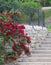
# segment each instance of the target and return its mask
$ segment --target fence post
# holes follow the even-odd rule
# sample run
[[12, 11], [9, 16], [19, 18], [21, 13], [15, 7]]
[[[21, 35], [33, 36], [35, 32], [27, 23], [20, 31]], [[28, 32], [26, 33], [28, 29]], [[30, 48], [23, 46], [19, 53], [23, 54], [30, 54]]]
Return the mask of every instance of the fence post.
[[42, 12], [43, 16], [43, 25], [45, 28], [45, 16], [44, 11]]
[[38, 12], [38, 24], [40, 27], [40, 18], [39, 9], [37, 10]]

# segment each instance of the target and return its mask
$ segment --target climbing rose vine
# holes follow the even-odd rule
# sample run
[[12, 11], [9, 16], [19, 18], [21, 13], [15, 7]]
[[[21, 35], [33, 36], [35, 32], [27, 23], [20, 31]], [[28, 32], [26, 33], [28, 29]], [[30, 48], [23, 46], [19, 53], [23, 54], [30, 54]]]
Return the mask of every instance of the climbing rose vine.
[[26, 34], [25, 34], [24, 30], [25, 28], [23, 24], [19, 25], [21, 24], [18, 24], [16, 20], [14, 20], [13, 16], [18, 13], [14, 13], [12, 14], [8, 12], [7, 11], [4, 15], [4, 13], [0, 13], [0, 64], [4, 64], [9, 63], [19, 58], [23, 52], [28, 55], [29, 53], [30, 55], [30, 51], [28, 46], [31, 42], [30, 37]]

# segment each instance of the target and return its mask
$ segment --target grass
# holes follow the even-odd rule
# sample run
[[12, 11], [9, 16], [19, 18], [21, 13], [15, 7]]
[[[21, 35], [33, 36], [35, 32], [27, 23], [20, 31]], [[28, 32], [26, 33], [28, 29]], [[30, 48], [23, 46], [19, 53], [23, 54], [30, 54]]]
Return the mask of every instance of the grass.
[[47, 26], [48, 31], [51, 31], [51, 26]]
[[[51, 18], [51, 9], [46, 10], [44, 11], [45, 13], [45, 19], [49, 18], [50, 16]], [[51, 25], [48, 25], [47, 27], [48, 31], [51, 31]]]
[[51, 17], [51, 9], [46, 10], [44, 11], [45, 13], [45, 18], [47, 18]]

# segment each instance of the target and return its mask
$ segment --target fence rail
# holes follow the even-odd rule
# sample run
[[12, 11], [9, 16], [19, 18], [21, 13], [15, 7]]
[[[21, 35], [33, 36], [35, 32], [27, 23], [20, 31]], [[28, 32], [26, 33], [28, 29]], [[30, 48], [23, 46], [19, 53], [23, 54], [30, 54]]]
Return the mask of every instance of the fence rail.
[[23, 10], [21, 11], [25, 13], [24, 10], [25, 10], [28, 17], [29, 17], [26, 22], [27, 24], [34, 25], [45, 26], [45, 13], [41, 10], [29, 7], [28, 7]]

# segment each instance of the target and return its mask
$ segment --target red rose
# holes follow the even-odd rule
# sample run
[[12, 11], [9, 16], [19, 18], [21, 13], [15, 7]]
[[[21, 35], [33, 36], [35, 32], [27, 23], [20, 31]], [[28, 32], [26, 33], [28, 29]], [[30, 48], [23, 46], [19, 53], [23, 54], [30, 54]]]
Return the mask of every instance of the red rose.
[[[5, 61], [6, 62], [9, 63], [10, 61], [9, 60], [13, 61], [13, 60], [16, 60], [16, 59], [19, 58], [22, 53], [23, 53], [24, 50], [25, 54], [30, 54], [30, 50], [29, 50], [29, 47], [27, 47], [28, 46], [28, 43], [31, 43], [31, 40], [30, 37], [27, 34], [24, 34], [24, 29], [25, 29], [25, 26], [23, 24], [19, 25], [16, 20], [14, 20], [13, 16], [16, 15], [16, 13], [14, 13], [13, 14], [9, 12], [6, 12], [6, 13], [0, 13], [1, 16], [1, 18], [2, 16], [4, 17], [2, 19], [0, 19], [0, 34], [1, 36], [5, 40], [1, 43], [4, 46], [4, 45], [6, 46], [6, 48], [5, 49], [7, 50], [7, 46], [10, 46], [10, 43], [12, 46], [11, 47], [12, 47], [13, 54], [12, 52], [9, 52], [7, 53], [7, 51], [3, 52], [0, 53], [0, 55], [2, 56], [2, 53], [5, 54], [6, 53], [6, 55], [4, 55], [4, 57], [2, 57], [2, 61], [0, 62]], [[26, 43], [27, 43], [27, 46], [26, 46]], [[4, 41], [6, 41], [5, 43]], [[17, 54], [19, 55], [17, 56]], [[17, 58], [16, 57], [17, 56]], [[10, 41], [10, 42], [9, 41]], [[6, 43], [7, 43], [7, 44]], [[6, 44], [6, 45], [5, 45]], [[16, 56], [15, 56], [16, 55]], [[3, 63], [4, 63], [4, 62]]]
[[31, 43], [31, 40], [27, 40], [28, 43]]
[[31, 43], [31, 41], [30, 37], [27, 37], [27, 42], [30, 43]]
[[18, 50], [19, 57], [21, 55], [23, 51], [21, 50], [19, 52]]
[[0, 23], [4, 22], [2, 21], [4, 20], [0, 19]]
[[19, 44], [20, 47], [24, 49], [25, 49], [25, 45], [23, 44]]
[[7, 22], [11, 25], [13, 25], [13, 23], [11, 22]]
[[15, 52], [16, 51], [18, 50], [14, 47], [16, 46], [12, 46], [12, 48]]
[[13, 24], [11, 30], [16, 33], [16, 29], [14, 25]]
[[2, 30], [1, 32], [4, 37], [4, 32]]
[[26, 38], [28, 43], [31, 43], [31, 41], [30, 37], [26, 36], [22, 36], [25, 38]]
[[8, 18], [8, 21], [10, 21], [10, 18]]
[[0, 29], [0, 33], [2, 31], [1, 27]]
[[24, 30], [19, 30], [19, 34], [22, 33], [20, 34], [24, 34]]
[[5, 36], [9, 39], [10, 39], [10, 36]]
[[5, 26], [5, 24], [3, 22], [1, 26], [4, 28]]
[[31, 54], [30, 53], [29, 47], [26, 47], [25, 49], [25, 53], [27, 54]]
[[8, 31], [8, 34], [11, 34], [11, 31]]
[[9, 56], [10, 59], [15, 60], [17, 59], [13, 56]]
[[18, 26], [18, 24], [16, 20], [14, 20], [14, 24], [17, 28]]
[[7, 34], [4, 36], [8, 36], [8, 32]]
[[18, 25], [18, 29], [25, 29], [25, 26], [23, 25]]
[[6, 29], [10, 28], [10, 26], [11, 26], [8, 22], [5, 26]]
[[16, 46], [16, 45], [15, 41], [13, 45]]
[[10, 15], [10, 12], [6, 12], [6, 16]]

